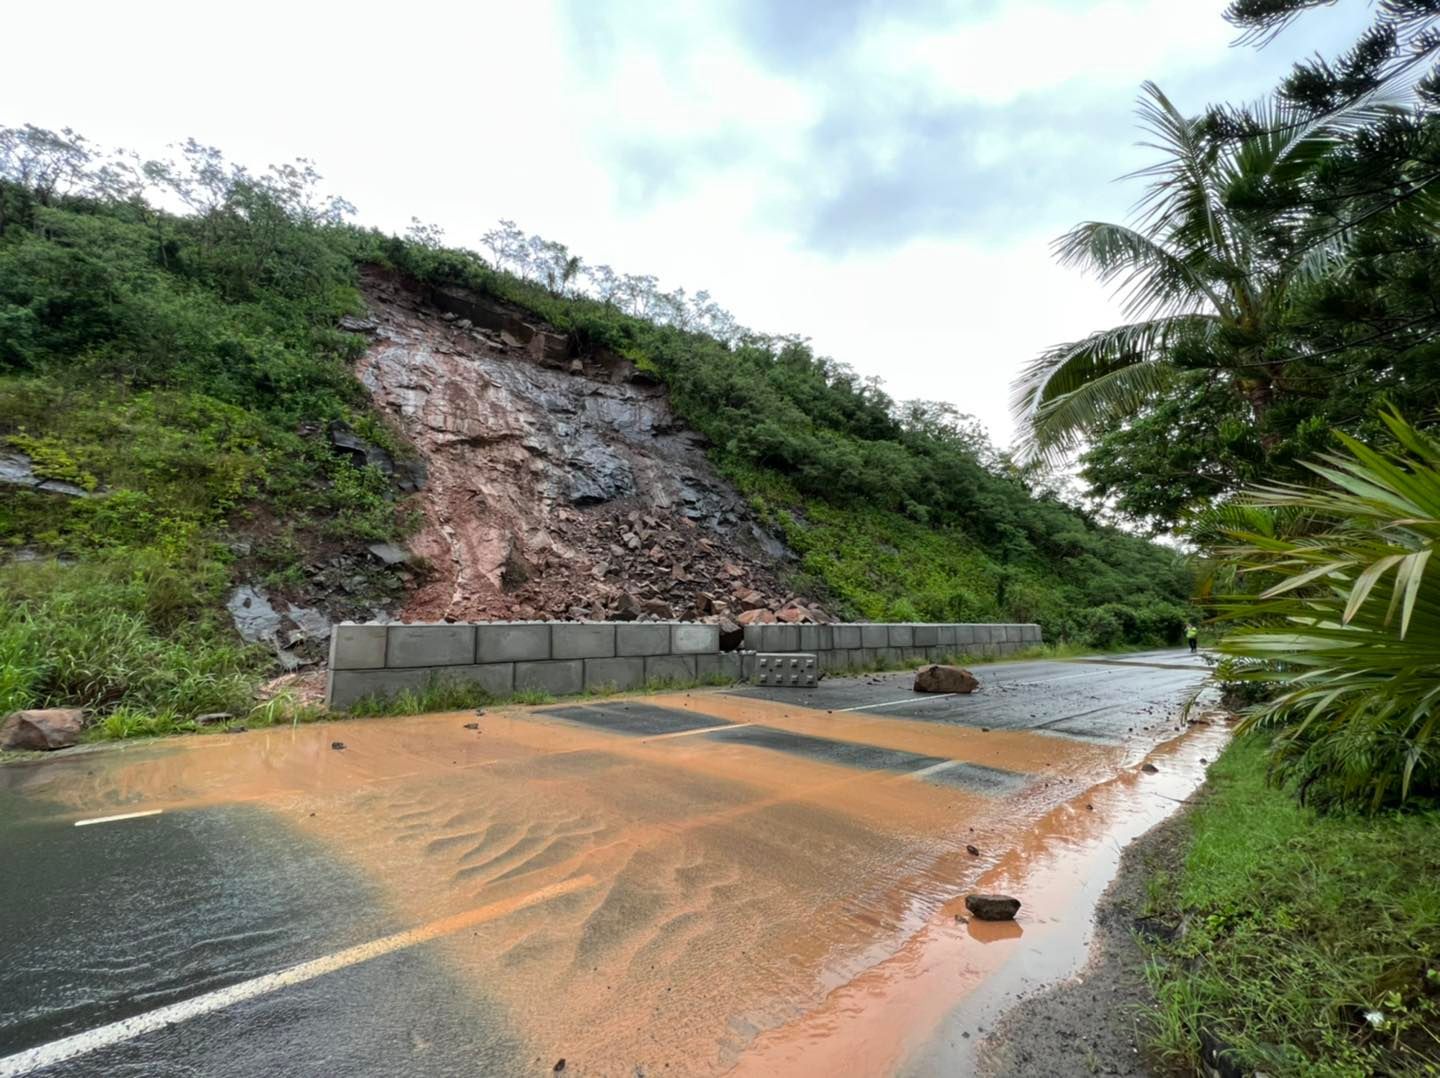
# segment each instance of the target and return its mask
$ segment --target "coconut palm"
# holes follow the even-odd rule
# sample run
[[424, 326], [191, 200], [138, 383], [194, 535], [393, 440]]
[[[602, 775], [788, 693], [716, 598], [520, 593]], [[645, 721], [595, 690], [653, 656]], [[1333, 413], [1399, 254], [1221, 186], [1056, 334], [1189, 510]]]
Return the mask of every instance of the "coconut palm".
[[1431, 562], [1440, 534], [1440, 440], [1416, 430], [1394, 413], [1381, 416], [1396, 441], [1394, 447], [1380, 452], [1340, 433], [1344, 449], [1309, 466], [1324, 482], [1317, 486], [1281, 485], [1249, 491], [1235, 509], [1244, 514], [1269, 509], [1284, 519], [1304, 518], [1304, 527], [1228, 529], [1232, 545], [1218, 552], [1244, 577], [1257, 581], [1253, 593], [1218, 601], [1223, 621], [1232, 626], [1220, 643], [1225, 677], [1240, 682], [1259, 682], [1279, 691], [1247, 712], [1243, 726], [1279, 725], [1274, 760], [1281, 777], [1294, 779], [1313, 800], [1344, 803], [1400, 801], [1418, 789], [1440, 792], [1440, 566]]
[[1314, 221], [1298, 210], [1306, 177], [1347, 131], [1379, 114], [1372, 101], [1356, 102], [1343, 112], [1320, 118], [1303, 116], [1280, 100], [1189, 119], [1152, 83], [1145, 83], [1139, 110], [1148, 145], [1165, 155], [1155, 164], [1132, 175], [1150, 180], [1133, 226], [1086, 221], [1055, 242], [1060, 262], [1090, 269], [1103, 282], [1115, 284], [1131, 321], [1052, 348], [1033, 361], [1015, 382], [1013, 402], [1024, 456], [1056, 456], [1077, 448], [1089, 433], [1130, 416], [1183, 370], [1210, 369], [1220, 373], [1249, 403], [1257, 422], [1263, 418], [1283, 380], [1285, 364], [1296, 358], [1284, 332], [1284, 319], [1295, 285], [1331, 269], [1342, 252], [1336, 236], [1317, 241]]

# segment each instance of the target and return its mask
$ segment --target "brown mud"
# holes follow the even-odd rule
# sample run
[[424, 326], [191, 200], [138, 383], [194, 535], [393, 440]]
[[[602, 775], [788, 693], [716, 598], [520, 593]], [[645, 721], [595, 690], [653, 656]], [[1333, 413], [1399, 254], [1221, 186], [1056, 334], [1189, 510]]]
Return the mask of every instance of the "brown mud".
[[[1119, 846], [1161, 819], [1200, 779], [1199, 756], [1214, 756], [1224, 731], [1203, 727], [1156, 750], [1157, 775], [1140, 773], [1137, 752], [1035, 734], [992, 732], [818, 712], [697, 691], [648, 701], [730, 720], [892, 747], [1023, 772], [1028, 780], [1019, 792], [997, 796], [707, 739], [700, 732], [633, 738], [519, 709], [277, 729], [143, 746], [1, 773], [5, 785], [64, 804], [75, 817], [244, 803], [261, 806], [327, 847], [381, 886], [398, 918], [420, 925], [497, 903], [515, 903], [515, 913], [435, 943], [450, 969], [504, 1004], [512, 1027], [544, 1058], [567, 1058], [567, 1074], [886, 1073], [911, 1064], [964, 1074], [971, 1061], [959, 1032], [991, 1024], [1010, 994], [1030, 982], [1067, 976], [1083, 957], [1095, 893], [1113, 870]], [[1026, 902], [1014, 926], [958, 924], [966, 891], [1010, 890]], [[537, 905], [524, 898], [564, 884], [566, 892]]]

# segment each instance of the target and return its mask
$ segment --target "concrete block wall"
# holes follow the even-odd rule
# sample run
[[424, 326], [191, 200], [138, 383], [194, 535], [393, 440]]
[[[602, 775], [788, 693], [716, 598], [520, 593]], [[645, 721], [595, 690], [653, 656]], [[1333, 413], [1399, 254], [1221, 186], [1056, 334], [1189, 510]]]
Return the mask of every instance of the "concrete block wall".
[[[559, 696], [602, 688], [627, 691], [653, 681], [724, 677], [738, 682], [750, 674], [741, 652], [720, 652], [718, 626], [697, 623], [541, 622], [492, 622], [473, 624], [338, 624], [332, 631], [327, 696], [329, 706], [344, 710], [365, 696], [423, 689], [434, 680], [470, 682], [499, 697], [533, 689]], [[911, 659], [938, 659], [961, 654], [1007, 655], [1041, 641], [1038, 625], [876, 624], [754, 625], [745, 627], [745, 651], [815, 653], [820, 670], [834, 672], [880, 664], [898, 666]]]
[[1043, 642], [1038, 624], [916, 623], [842, 623], [827, 625], [752, 625], [745, 627], [744, 646], [747, 651], [815, 653], [821, 672], [839, 672], [876, 666], [898, 666], [915, 659], [934, 661], [962, 655], [997, 657], [1010, 655]]
[[327, 698], [330, 707], [347, 708], [365, 696], [423, 689], [432, 680], [472, 682], [498, 697], [529, 690], [565, 695], [596, 688], [633, 689], [657, 679], [688, 680], [724, 673], [740, 678], [739, 656], [720, 652], [718, 626], [692, 623], [491, 622], [476, 624], [339, 624], [332, 631]]

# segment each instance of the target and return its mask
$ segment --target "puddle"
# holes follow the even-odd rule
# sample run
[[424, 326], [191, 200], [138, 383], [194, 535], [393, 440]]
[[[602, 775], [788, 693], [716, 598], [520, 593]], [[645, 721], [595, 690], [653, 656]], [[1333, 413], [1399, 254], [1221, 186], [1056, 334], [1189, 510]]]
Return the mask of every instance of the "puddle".
[[798, 1021], [757, 1037], [732, 1073], [736, 1075], [870, 1073], [973, 1074], [977, 1044], [1019, 995], [1061, 981], [1082, 969], [1093, 931], [1093, 914], [1100, 895], [1113, 878], [1124, 846], [1173, 813], [1204, 779], [1204, 760], [1215, 759], [1230, 734], [1224, 725], [1198, 726], [1156, 749], [1148, 758], [1160, 770], [1152, 775], [1133, 768], [1054, 809], [1021, 835], [1019, 843], [967, 890], [1013, 894], [1025, 903], [1016, 921], [1010, 924], [960, 923], [955, 917], [965, 915], [962, 892], [941, 908], [897, 953], [833, 992], [824, 1004]]

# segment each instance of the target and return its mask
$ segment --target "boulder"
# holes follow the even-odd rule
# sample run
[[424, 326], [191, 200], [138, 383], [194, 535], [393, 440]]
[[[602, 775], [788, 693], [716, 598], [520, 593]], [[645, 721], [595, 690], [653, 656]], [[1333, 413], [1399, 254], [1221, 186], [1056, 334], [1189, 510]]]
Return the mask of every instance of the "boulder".
[[776, 618], [781, 622], [796, 624], [808, 622], [812, 619], [808, 610], [796, 604], [790, 604], [777, 611]]
[[740, 649], [743, 644], [743, 628], [740, 624], [728, 617], [723, 616], [718, 619], [720, 651], [734, 651]]
[[913, 691], [929, 693], [971, 693], [979, 686], [978, 681], [971, 672], [963, 668], [948, 665], [930, 664], [917, 669]]
[[965, 900], [965, 906], [972, 915], [981, 920], [990, 921], [1006, 921], [1013, 920], [1021, 905], [1019, 900], [1009, 896], [990, 894], [969, 894]]
[[777, 620], [774, 614], [767, 609], [759, 608], [746, 610], [737, 616], [736, 621], [742, 626], [754, 624], [774, 624]]
[[84, 727], [84, 709], [52, 708], [17, 711], [9, 715], [0, 728], [0, 749], [54, 750], [69, 747], [77, 743]]

